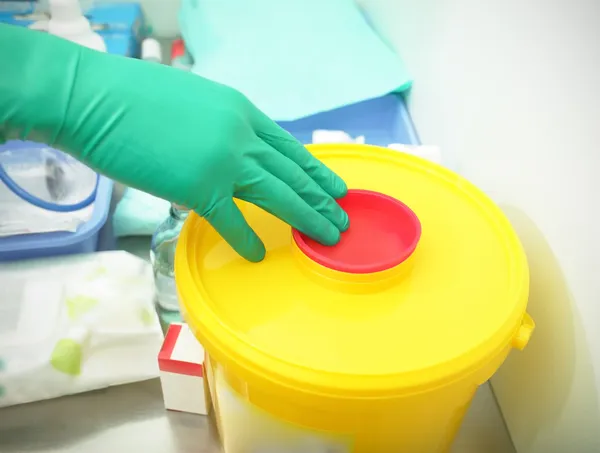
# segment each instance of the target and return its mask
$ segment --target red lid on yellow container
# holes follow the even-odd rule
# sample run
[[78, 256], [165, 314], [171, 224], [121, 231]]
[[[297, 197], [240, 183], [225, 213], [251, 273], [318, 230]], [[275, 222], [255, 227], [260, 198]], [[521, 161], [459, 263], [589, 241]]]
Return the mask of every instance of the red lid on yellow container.
[[293, 238], [300, 250], [315, 262], [334, 270], [350, 273], [371, 273], [383, 271], [397, 266], [403, 262], [414, 252], [421, 234], [421, 225], [415, 213], [403, 203], [389, 196], [371, 191], [354, 189], [348, 191], [347, 195], [338, 201], [350, 218], [350, 228], [341, 235], [340, 243], [332, 247], [323, 245], [296, 230], [293, 231]]

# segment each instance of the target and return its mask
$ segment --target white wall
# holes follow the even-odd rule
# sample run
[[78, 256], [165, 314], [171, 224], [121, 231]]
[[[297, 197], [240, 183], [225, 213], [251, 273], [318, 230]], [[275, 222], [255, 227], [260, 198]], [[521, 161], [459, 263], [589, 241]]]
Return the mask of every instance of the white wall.
[[423, 143], [441, 145], [447, 163], [485, 190], [505, 209], [521, 238], [529, 256], [531, 270], [530, 312], [537, 322], [538, 330], [525, 353], [514, 352], [492, 383], [518, 453], [600, 453], [600, 249], [600, 137], [600, 1], [588, 0], [360, 0], [377, 28], [408, 63], [416, 79], [409, 104]]

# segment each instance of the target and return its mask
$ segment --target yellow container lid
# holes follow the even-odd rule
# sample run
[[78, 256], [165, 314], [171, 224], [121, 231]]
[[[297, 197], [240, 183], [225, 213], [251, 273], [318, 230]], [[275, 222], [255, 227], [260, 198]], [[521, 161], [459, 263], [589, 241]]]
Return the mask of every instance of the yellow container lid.
[[[176, 281], [186, 319], [210, 354], [242, 380], [344, 398], [399, 395], [450, 382], [478, 369], [509, 346], [524, 347], [533, 326], [522, 329], [528, 294], [528, 267], [522, 247], [508, 220], [489, 198], [463, 178], [435, 164], [400, 152], [366, 145], [312, 145], [308, 149], [344, 179], [357, 196], [386, 195], [362, 200], [362, 210], [349, 210], [351, 226], [338, 245], [329, 250], [292, 231], [289, 226], [253, 205], [238, 203], [248, 221], [264, 242], [268, 253], [263, 263], [246, 263], [200, 216], [190, 215], [182, 231], [176, 255]], [[354, 234], [360, 223], [363, 232], [371, 228], [373, 237], [385, 237], [389, 246], [372, 253], [369, 243], [383, 244]], [[364, 255], [355, 253], [364, 239]]]

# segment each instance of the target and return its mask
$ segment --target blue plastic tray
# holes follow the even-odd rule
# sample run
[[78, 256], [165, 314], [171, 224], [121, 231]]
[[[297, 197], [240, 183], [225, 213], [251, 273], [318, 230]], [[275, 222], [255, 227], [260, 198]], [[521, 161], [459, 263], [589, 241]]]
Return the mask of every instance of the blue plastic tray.
[[341, 130], [354, 137], [365, 136], [365, 142], [372, 145], [385, 146], [391, 143], [399, 143], [415, 145], [419, 144], [419, 139], [403, 99], [400, 95], [391, 94], [386, 96], [365, 101], [290, 122], [278, 122], [281, 126], [305, 144], [312, 143], [312, 132], [317, 129], [334, 130]]
[[91, 219], [80, 227], [76, 232], [61, 232], [20, 235], [0, 238], [0, 262], [13, 261], [25, 259], [61, 255], [95, 252], [98, 248], [101, 229], [107, 223], [112, 195], [113, 182], [105, 177], [100, 177], [93, 213]]

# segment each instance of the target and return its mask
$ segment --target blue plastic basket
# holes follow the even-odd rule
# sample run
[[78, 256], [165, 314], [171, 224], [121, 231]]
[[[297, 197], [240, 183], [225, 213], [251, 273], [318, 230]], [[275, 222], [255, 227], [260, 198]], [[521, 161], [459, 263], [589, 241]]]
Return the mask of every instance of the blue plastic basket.
[[89, 253], [98, 251], [100, 243], [101, 231], [107, 222], [110, 210], [113, 185], [112, 181], [104, 177], [100, 177], [92, 216], [90, 220], [80, 226], [76, 232], [60, 232], [33, 234], [19, 235], [0, 238], [0, 262], [13, 261], [31, 258], [35, 258], [70, 254]]
[[385, 147], [391, 143], [398, 143], [415, 145], [419, 144], [419, 139], [407, 109], [403, 98], [399, 95], [390, 94], [382, 97], [369, 100], [321, 113], [297, 120], [288, 122], [278, 122], [281, 126], [303, 143], [312, 143], [312, 132], [317, 129], [330, 130], [341, 130], [353, 136], [365, 136], [366, 143]]

